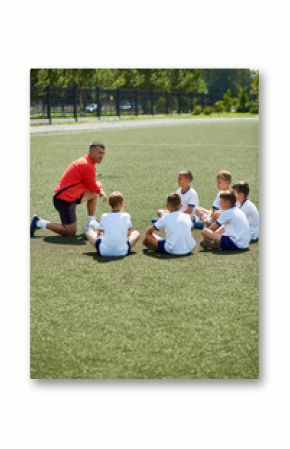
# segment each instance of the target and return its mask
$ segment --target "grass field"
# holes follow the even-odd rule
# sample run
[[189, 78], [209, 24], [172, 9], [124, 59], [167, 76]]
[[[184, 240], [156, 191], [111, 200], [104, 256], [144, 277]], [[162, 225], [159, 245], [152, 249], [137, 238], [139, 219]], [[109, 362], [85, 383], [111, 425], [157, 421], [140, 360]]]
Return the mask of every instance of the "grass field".
[[[45, 231], [36, 231], [36, 238], [31, 240], [31, 378], [255, 378], [259, 376], [258, 244], [253, 244], [248, 252], [239, 253], [205, 252], [197, 248], [191, 256], [176, 258], [144, 251], [140, 241], [131, 256], [118, 260], [100, 258], [81, 236], [66, 239]], [[36, 213], [52, 221], [59, 219], [51, 203], [52, 191], [67, 165], [85, 153], [90, 140], [97, 139], [106, 143], [107, 151], [103, 163], [97, 167], [98, 179], [102, 182], [106, 193], [119, 189], [126, 197], [126, 209], [132, 216], [133, 226], [143, 234], [157, 208], [163, 207], [166, 195], [177, 188], [177, 174], [180, 169], [191, 169], [194, 174], [193, 185], [199, 194], [201, 206], [210, 206], [216, 195], [215, 176], [220, 169], [230, 169], [234, 180], [247, 179], [251, 187], [251, 199], [258, 205], [258, 121], [249, 120], [244, 122], [206, 123], [127, 129], [120, 129], [37, 135], [31, 136], [31, 213]], [[79, 235], [86, 217], [86, 209], [84, 205], [78, 207]], [[97, 217], [109, 206], [99, 203]], [[200, 231], [194, 231], [195, 240], [200, 241]]]

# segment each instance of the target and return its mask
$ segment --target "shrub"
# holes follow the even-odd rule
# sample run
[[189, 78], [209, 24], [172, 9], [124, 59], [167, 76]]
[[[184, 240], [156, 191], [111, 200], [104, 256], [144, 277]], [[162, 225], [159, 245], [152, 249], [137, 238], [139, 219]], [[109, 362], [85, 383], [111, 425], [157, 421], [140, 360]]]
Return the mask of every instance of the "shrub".
[[204, 108], [204, 114], [206, 115], [210, 115], [212, 112], [212, 107], [208, 106]]
[[257, 114], [259, 113], [259, 109], [258, 105], [251, 105], [249, 109], [249, 112], [253, 114]]
[[225, 111], [225, 105], [223, 100], [218, 100], [220, 101], [217, 101], [214, 105], [217, 112], [222, 113]]
[[200, 105], [196, 105], [193, 110], [192, 114], [195, 115], [200, 115], [202, 112], [202, 107]]
[[238, 96], [239, 104], [237, 110], [239, 112], [248, 112], [249, 108], [249, 99], [246, 88], [240, 88], [239, 94]]

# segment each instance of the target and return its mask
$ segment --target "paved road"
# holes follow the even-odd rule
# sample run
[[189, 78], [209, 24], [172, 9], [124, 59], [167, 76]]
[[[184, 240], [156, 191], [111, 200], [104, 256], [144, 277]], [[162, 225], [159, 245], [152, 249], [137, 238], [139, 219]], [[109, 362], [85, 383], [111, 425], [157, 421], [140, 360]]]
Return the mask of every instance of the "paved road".
[[65, 132], [76, 132], [88, 130], [110, 129], [115, 128], [130, 128], [145, 127], [165, 125], [165, 126], [183, 124], [205, 123], [212, 122], [226, 122], [249, 121], [259, 121], [258, 117], [217, 118], [212, 118], [171, 118], [153, 119], [135, 120], [107, 122], [98, 121], [93, 123], [83, 123], [55, 125], [31, 126], [30, 129], [31, 134]]

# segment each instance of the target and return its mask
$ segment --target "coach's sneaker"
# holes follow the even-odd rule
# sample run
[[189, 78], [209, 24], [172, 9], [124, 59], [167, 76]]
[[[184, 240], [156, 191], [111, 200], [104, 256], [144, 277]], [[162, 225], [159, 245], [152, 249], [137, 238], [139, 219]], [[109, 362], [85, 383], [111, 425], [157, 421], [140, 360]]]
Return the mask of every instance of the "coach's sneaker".
[[84, 232], [85, 233], [86, 233], [91, 229], [95, 231], [98, 231], [100, 228], [100, 223], [95, 220], [90, 220], [85, 224], [83, 228]]
[[34, 237], [35, 230], [40, 228], [37, 224], [40, 219], [40, 217], [36, 215], [34, 215], [31, 222], [30, 229], [30, 236], [31, 238]]

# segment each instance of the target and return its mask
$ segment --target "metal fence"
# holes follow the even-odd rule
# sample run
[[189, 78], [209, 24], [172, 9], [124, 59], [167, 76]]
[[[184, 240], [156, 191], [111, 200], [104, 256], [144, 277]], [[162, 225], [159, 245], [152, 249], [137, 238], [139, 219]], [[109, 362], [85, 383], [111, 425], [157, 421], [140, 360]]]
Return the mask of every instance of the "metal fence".
[[50, 123], [55, 119], [72, 119], [77, 121], [83, 118], [94, 117], [100, 118], [103, 116], [118, 116], [116, 117], [135, 115], [176, 114], [192, 113], [195, 106], [199, 105], [202, 107], [211, 106], [217, 101], [221, 99], [215, 95], [209, 95], [193, 93], [175, 92], [160, 92], [120, 89], [105, 89], [98, 87], [81, 88], [77, 87], [31, 87], [30, 116], [31, 120], [46, 120]]

